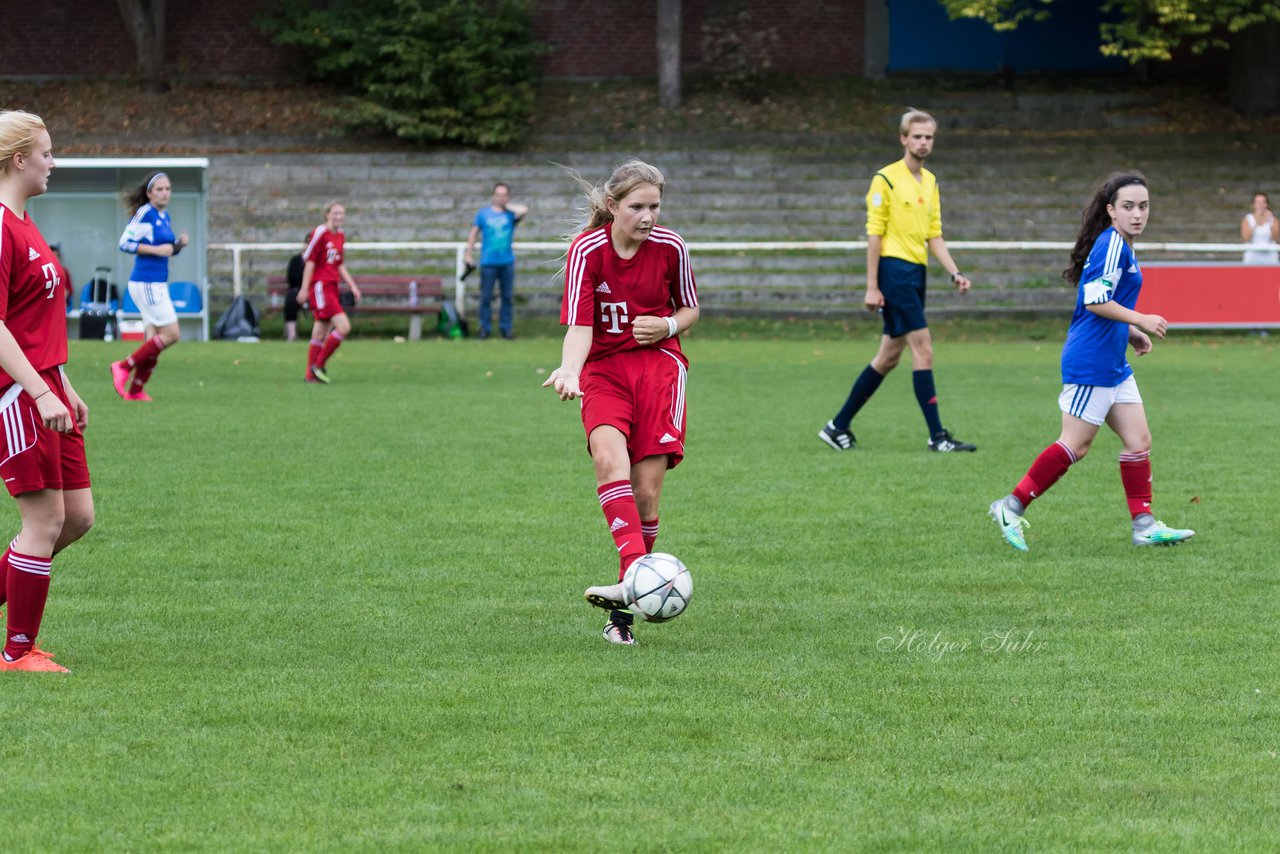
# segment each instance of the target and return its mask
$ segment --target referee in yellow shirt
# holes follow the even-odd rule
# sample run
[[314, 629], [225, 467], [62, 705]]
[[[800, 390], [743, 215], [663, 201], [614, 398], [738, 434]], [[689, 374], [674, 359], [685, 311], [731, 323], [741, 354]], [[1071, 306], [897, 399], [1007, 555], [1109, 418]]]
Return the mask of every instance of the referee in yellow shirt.
[[977, 446], [956, 439], [941, 424], [932, 370], [933, 355], [931, 337], [924, 314], [928, 251], [932, 251], [962, 295], [968, 291], [972, 282], [959, 272], [942, 237], [940, 202], [937, 180], [923, 165], [932, 150], [937, 123], [928, 113], [910, 109], [900, 120], [900, 140], [905, 152], [902, 160], [880, 169], [873, 178], [867, 197], [867, 287], [864, 303], [869, 311], [882, 310], [884, 329], [878, 352], [855, 382], [843, 409], [819, 431], [819, 438], [838, 452], [856, 447], [856, 438], [849, 428], [853, 417], [878, 388], [886, 375], [898, 365], [905, 346], [911, 349], [914, 390], [929, 430], [928, 449], [936, 452], [975, 451]]

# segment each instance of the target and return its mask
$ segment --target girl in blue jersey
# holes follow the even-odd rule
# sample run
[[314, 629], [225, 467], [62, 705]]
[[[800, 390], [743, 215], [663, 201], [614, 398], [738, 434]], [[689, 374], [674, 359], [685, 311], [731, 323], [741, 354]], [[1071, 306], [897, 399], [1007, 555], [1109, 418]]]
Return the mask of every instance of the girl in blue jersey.
[[1059, 439], [1040, 454], [1012, 493], [992, 503], [989, 510], [1006, 541], [1017, 550], [1027, 551], [1023, 530], [1025, 508], [1061, 478], [1070, 466], [1084, 457], [1104, 422], [1121, 438], [1123, 449], [1118, 462], [1132, 520], [1133, 545], [1174, 544], [1192, 537], [1195, 531], [1171, 528], [1154, 518], [1151, 509], [1152, 493], [1150, 455], [1151, 438], [1141, 397], [1125, 352], [1130, 344], [1138, 357], [1152, 351], [1151, 334], [1163, 340], [1169, 324], [1162, 316], [1134, 311], [1143, 279], [1133, 248], [1133, 240], [1144, 231], [1149, 215], [1149, 193], [1144, 176], [1134, 171], [1113, 174], [1096, 190], [1083, 215], [1081, 228], [1064, 279], [1078, 283], [1076, 307], [1060, 360], [1064, 387], [1058, 401], [1062, 414], [1062, 431]]
[[176, 313], [168, 289], [168, 259], [177, 255], [189, 242], [188, 233], [174, 234], [167, 209], [172, 191], [171, 182], [164, 172], [155, 172], [125, 198], [132, 216], [119, 241], [120, 250], [137, 256], [128, 285], [129, 291], [146, 324], [146, 341], [126, 360], [111, 363], [114, 388], [125, 400], [151, 401], [144, 388], [156, 365], [160, 352], [178, 342], [180, 335]]

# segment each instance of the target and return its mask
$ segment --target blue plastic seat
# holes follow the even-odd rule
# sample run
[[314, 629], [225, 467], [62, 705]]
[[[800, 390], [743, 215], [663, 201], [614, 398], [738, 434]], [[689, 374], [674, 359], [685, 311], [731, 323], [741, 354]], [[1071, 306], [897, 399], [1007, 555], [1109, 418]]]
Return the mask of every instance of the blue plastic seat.
[[187, 281], [178, 281], [169, 283], [169, 291], [176, 313], [181, 314], [200, 314], [203, 309], [203, 301], [201, 289], [196, 283]]
[[[176, 314], [185, 315], [191, 314], [198, 315], [202, 312], [203, 304], [202, 293], [198, 285], [192, 282], [179, 281], [169, 283], [169, 292]], [[122, 309], [125, 313], [140, 313], [138, 308], [130, 292], [126, 288], [123, 294]]]

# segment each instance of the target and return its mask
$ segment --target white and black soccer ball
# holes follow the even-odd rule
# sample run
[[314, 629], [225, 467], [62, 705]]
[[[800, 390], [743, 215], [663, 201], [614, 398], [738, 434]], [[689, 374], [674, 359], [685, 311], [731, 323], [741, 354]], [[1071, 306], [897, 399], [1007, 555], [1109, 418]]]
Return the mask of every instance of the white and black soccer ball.
[[652, 622], [664, 622], [679, 616], [686, 608], [691, 600], [693, 589], [692, 577], [687, 567], [674, 555], [663, 553], [652, 553], [636, 559], [627, 570], [622, 580], [624, 595], [630, 606], [646, 620]]

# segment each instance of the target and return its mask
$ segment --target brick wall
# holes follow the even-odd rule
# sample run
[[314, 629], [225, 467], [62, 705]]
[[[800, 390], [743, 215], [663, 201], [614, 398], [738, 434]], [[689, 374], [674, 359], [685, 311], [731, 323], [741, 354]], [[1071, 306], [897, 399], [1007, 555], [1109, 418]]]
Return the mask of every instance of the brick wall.
[[[701, 29], [709, 16], [728, 9], [747, 9], [758, 26], [776, 26], [780, 43], [773, 59], [776, 71], [805, 75], [861, 75], [863, 71], [864, 3], [854, 0], [682, 0], [682, 62], [689, 71], [703, 70], [699, 60]], [[555, 52], [547, 58], [546, 71], [552, 77], [656, 77], [656, 3], [631, 0], [539, 0], [535, 26], [540, 38], [553, 46]]]
[[[116, 2], [109, 0], [44, 0], [24, 7], [23, 14], [6, 15], [0, 30], [0, 76], [31, 77], [92, 77], [130, 74], [136, 67], [136, 52]], [[175, 79], [288, 79], [296, 77], [294, 54], [276, 47], [252, 25], [254, 18], [271, 5], [271, 0], [186, 0], [167, 3], [166, 66]]]
[[[109, 0], [42, 0], [25, 6], [22, 15], [6, 15], [0, 30], [0, 77], [88, 77], [125, 75], [136, 69], [135, 51], [116, 3]], [[852, 0], [683, 0], [683, 60], [687, 70], [699, 71], [700, 31], [709, 13], [728, 8], [747, 8], [758, 23], [777, 26], [780, 42], [774, 61], [776, 71], [806, 75], [862, 74], [864, 2]], [[656, 3], [651, 0], [537, 0], [536, 27], [540, 38], [554, 45], [555, 52], [547, 58], [546, 71], [552, 77], [656, 77]], [[273, 4], [272, 0], [185, 0], [167, 3], [166, 65], [174, 79], [200, 80], [213, 79], [285, 80], [298, 78], [296, 54], [275, 47], [253, 25], [254, 18]]]

